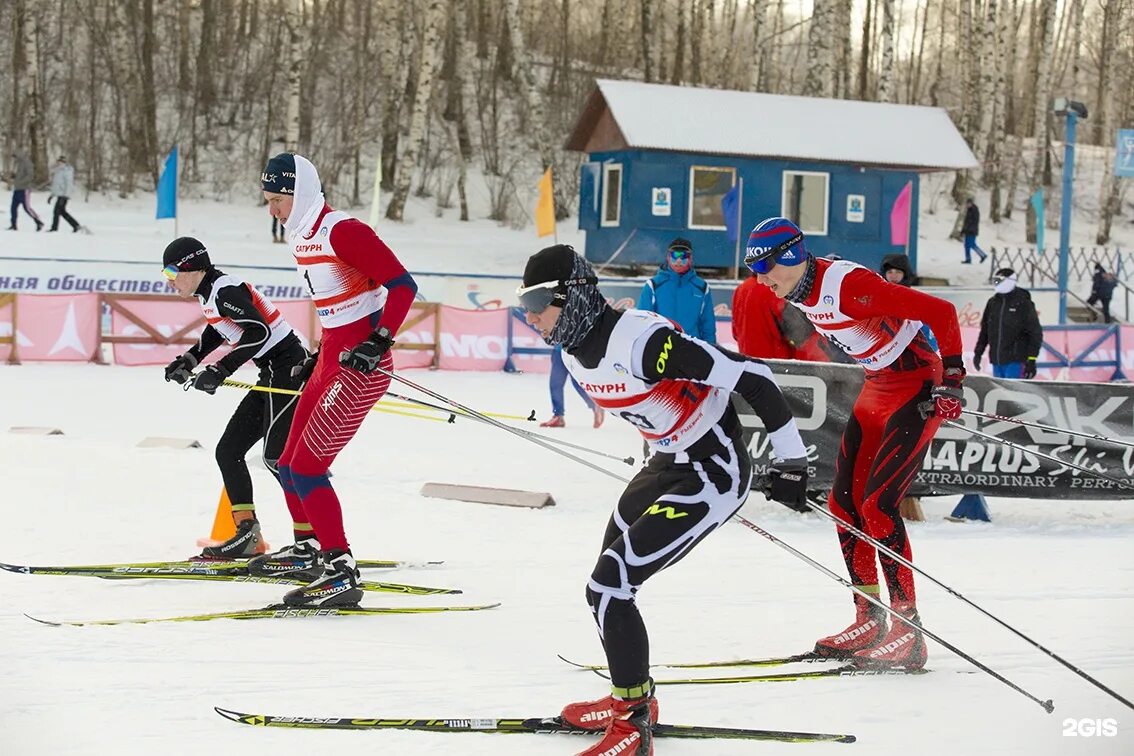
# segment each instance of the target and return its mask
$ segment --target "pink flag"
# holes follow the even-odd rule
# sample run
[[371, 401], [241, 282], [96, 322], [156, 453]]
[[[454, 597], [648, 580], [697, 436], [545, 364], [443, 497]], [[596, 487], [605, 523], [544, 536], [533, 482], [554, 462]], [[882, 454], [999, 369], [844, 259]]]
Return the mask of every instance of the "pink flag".
[[899, 193], [892, 208], [890, 216], [891, 244], [896, 245], [908, 245], [911, 217], [912, 181], [909, 181]]

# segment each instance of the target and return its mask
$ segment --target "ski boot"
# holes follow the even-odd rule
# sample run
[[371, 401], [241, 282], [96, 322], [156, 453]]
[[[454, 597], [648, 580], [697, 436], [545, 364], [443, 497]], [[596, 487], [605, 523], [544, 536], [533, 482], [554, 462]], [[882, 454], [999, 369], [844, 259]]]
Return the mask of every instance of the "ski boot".
[[598, 707], [586, 709], [589, 704], [572, 704], [565, 708], [563, 717], [566, 721], [569, 716], [585, 717], [588, 713], [597, 716], [605, 715], [605, 728], [601, 740], [591, 747], [577, 754], [577, 756], [607, 756], [611, 754], [622, 756], [654, 756], [652, 725], [656, 723], [658, 709], [656, 700], [652, 692], [644, 696], [630, 699], [611, 697], [603, 701], [609, 701], [609, 712]]
[[544, 428], [558, 428], [565, 427], [565, 420], [563, 416], [559, 415], [553, 415], [551, 418], [539, 424], [539, 427]]
[[247, 567], [249, 575], [268, 577], [276, 576], [293, 578], [301, 580], [315, 580], [323, 573], [319, 561], [319, 553], [317, 540], [313, 539], [302, 539], [291, 545], [277, 551], [255, 557], [249, 561]]
[[[601, 731], [605, 729], [612, 719], [615, 703], [620, 700], [611, 695], [601, 699], [584, 702], [572, 703], [563, 708], [560, 718], [563, 722], [571, 726], [586, 730]], [[658, 720], [658, 706], [656, 698], [652, 694], [647, 697], [651, 724], [656, 724]], [[652, 690], [652, 679], [648, 684]]]
[[320, 607], [357, 606], [363, 595], [363, 591], [359, 588], [360, 576], [356, 561], [349, 550], [334, 550], [323, 553], [323, 567], [321, 575], [308, 585], [288, 592], [284, 597], [283, 603], [290, 607]]
[[890, 631], [874, 645], [856, 652], [852, 658], [855, 664], [864, 668], [902, 669], [911, 672], [921, 671], [927, 662], [927, 646], [923, 634], [919, 629], [921, 621], [915, 606], [893, 606], [900, 615], [912, 621], [914, 625], [895, 619]]
[[856, 608], [856, 620], [839, 633], [819, 639], [815, 645], [813, 653], [822, 658], [839, 659], [850, 659], [857, 652], [867, 648], [873, 648], [887, 630], [886, 615], [883, 609], [872, 604], [856, 594], [854, 599]]
[[200, 556], [205, 559], [212, 559], [231, 560], [246, 559], [263, 554], [265, 549], [261, 533], [261, 526], [255, 518], [243, 520], [236, 524], [237, 529], [236, 534], [227, 540], [215, 546], [204, 547]]

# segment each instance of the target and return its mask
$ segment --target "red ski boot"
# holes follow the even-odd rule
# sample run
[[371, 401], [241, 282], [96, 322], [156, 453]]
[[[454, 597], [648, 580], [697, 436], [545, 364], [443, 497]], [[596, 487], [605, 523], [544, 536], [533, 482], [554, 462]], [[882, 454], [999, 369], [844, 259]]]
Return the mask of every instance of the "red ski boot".
[[[560, 719], [571, 726], [589, 730], [600, 731], [605, 730], [612, 718], [615, 703], [621, 701], [612, 695], [608, 695], [604, 698], [592, 701], [568, 704], [561, 712]], [[658, 720], [658, 705], [655, 696], [647, 696], [650, 715], [650, 724], [656, 724]]]
[[[656, 723], [657, 703], [653, 695], [632, 699], [610, 698], [611, 708], [606, 720], [606, 724], [602, 739], [595, 745], [577, 754], [577, 756], [650, 756], [654, 755], [652, 725]], [[593, 713], [600, 713], [599, 709], [593, 709]]]
[[[903, 669], [909, 671], [918, 671], [924, 668], [927, 660], [927, 646], [922, 632], [914, 626], [895, 619], [890, 631], [873, 646], [857, 651], [852, 658], [856, 665], [864, 667]], [[905, 617], [920, 625], [920, 618], [915, 607], [904, 607], [900, 608], [895, 606], [895, 610]]]
[[839, 633], [819, 639], [815, 644], [814, 653], [821, 657], [835, 659], [851, 659], [857, 651], [874, 647], [887, 630], [886, 613], [878, 607], [855, 594], [856, 618], [848, 627]]

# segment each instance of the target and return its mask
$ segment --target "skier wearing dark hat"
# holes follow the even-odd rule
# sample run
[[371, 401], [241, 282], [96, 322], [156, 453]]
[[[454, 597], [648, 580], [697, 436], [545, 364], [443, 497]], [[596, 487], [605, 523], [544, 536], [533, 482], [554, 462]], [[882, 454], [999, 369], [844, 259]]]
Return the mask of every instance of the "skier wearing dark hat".
[[[164, 378], [211, 394], [242, 365], [250, 360], [259, 368], [258, 386], [289, 390], [299, 389], [303, 383], [291, 374], [308, 356], [299, 339], [273, 303], [251, 285], [213, 266], [206, 246], [192, 237], [181, 237], [168, 244], [163, 255], [163, 273], [181, 298], [197, 297], [207, 322], [197, 343], [166, 366]], [[216, 446], [216, 458], [231, 505], [236, 532], [230, 540], [205, 548], [202, 556], [228, 560], [252, 557], [263, 552], [261, 530], [254, 508], [252, 480], [244, 457], [257, 441], [263, 440], [263, 462], [279, 481], [277, 462], [285, 446], [297, 397], [268, 392], [249, 391], [238, 405]], [[192, 371], [211, 353], [227, 341], [231, 349], [226, 355], [194, 375]]]
[[319, 353], [308, 360], [303, 373], [311, 375], [298, 404], [292, 429], [280, 461], [280, 476], [293, 522], [295, 544], [250, 562], [250, 573], [268, 575], [306, 574], [317, 569], [319, 574], [310, 584], [285, 594], [284, 603], [295, 606], [335, 606], [357, 604], [362, 596], [357, 565], [345, 533], [341, 503], [330, 483], [329, 467], [388, 388], [394, 359], [390, 349], [415, 297], [417, 285], [391, 250], [368, 225], [327, 205], [315, 167], [303, 156], [282, 153], [270, 159], [261, 176], [261, 186], [271, 215], [283, 222], [299, 271], [307, 285], [323, 330]]
[[[898, 506], [922, 465], [930, 441], [943, 421], [958, 419], [963, 405], [962, 382], [964, 375], [960, 330], [953, 304], [908, 287], [888, 282], [874, 272], [847, 260], [817, 259], [806, 250], [803, 232], [790, 220], [776, 216], [758, 223], [750, 234], [745, 261], [760, 281], [801, 310], [818, 331], [865, 368], [865, 381], [843, 434], [828, 503], [832, 513], [911, 561], [912, 554]], [[918, 627], [898, 620], [887, 633], [886, 612], [855, 593], [856, 619], [845, 630], [817, 641], [815, 653], [832, 658], [849, 658], [862, 665], [922, 669], [927, 659], [926, 643]], [[880, 595], [875, 547], [840, 526], [836, 529], [852, 583], [866, 595]], [[893, 611], [919, 624], [912, 570], [882, 553], [878, 554]], [[940, 357], [931, 347], [921, 329], [924, 320], [940, 343]]]
[[579, 756], [653, 754], [651, 724], [656, 723], [658, 710], [649, 669], [647, 630], [634, 600], [638, 590], [648, 578], [679, 560], [743, 506], [753, 482], [752, 461], [741, 437], [739, 420], [729, 400], [732, 390], [742, 395], [761, 417], [776, 457], [759, 483], [769, 497], [782, 502], [803, 502], [808, 478], [807, 453], [785, 400], [767, 366], [685, 334], [670, 321], [654, 313], [636, 310], [617, 312], [603, 299], [592, 267], [568, 245], [558, 245], [541, 250], [528, 260], [518, 298], [528, 321], [549, 344], [562, 346], [567, 369], [599, 406], [636, 426], [655, 454], [624, 490], [609, 523], [586, 592], [608, 659], [613, 693], [602, 699], [568, 705], [561, 716], [572, 725], [604, 732], [602, 740]]

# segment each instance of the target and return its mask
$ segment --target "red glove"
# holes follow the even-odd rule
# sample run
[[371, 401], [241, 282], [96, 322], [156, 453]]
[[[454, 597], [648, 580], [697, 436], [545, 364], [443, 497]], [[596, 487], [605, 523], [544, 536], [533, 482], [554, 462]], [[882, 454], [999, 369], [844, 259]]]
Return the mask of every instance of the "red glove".
[[924, 402], [919, 405], [919, 409], [923, 417], [937, 416], [945, 420], [957, 420], [961, 416], [964, 403], [963, 392], [961, 388], [961, 384], [966, 373], [963, 368], [952, 367], [945, 370], [942, 384], [933, 387], [930, 392], [930, 401]]

